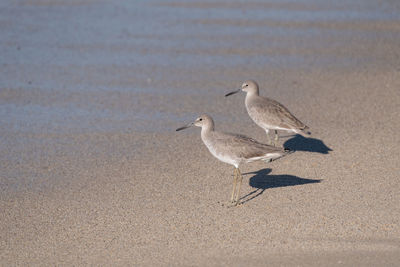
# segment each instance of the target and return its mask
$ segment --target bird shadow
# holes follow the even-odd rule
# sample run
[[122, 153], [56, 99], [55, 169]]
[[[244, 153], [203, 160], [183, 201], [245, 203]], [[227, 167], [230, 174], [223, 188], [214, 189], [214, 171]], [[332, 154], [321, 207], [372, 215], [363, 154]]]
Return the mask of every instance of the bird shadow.
[[292, 151], [302, 151], [319, 153], [323, 154], [327, 154], [330, 152], [328, 151], [333, 151], [332, 149], [325, 145], [323, 141], [319, 139], [313, 138], [307, 138], [300, 135], [296, 135], [292, 138], [291, 138], [284, 142], [283, 147], [284, 147]]
[[308, 179], [290, 175], [267, 175], [271, 172], [271, 168], [266, 168], [255, 172], [251, 172], [245, 173], [242, 175], [256, 174], [249, 179], [249, 185], [256, 189], [251, 192], [240, 198], [242, 204], [252, 200], [257, 197], [264, 193], [265, 190], [271, 188], [291, 186], [301, 185], [313, 183], [319, 183], [323, 180], [317, 179]]

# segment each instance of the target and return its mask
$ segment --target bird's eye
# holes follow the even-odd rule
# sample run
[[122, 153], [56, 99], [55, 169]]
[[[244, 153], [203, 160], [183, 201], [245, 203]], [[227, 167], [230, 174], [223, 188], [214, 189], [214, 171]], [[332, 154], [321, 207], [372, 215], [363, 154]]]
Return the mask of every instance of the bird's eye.
[[202, 118], [200, 118], [199, 121], [202, 121]]
[[245, 84], [245, 87], [249, 86], [247, 85], [249, 84]]

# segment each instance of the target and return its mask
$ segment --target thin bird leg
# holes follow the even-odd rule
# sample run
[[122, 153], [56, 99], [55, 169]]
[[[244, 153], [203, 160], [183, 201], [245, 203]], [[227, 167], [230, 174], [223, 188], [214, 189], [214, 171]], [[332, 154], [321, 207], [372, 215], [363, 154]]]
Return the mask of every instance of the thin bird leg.
[[275, 130], [275, 134], [274, 143], [276, 147], [278, 144], [279, 136], [277, 130]]
[[234, 198], [236, 189], [237, 179], [237, 172], [235, 167], [234, 171], [234, 175], [233, 186], [231, 198], [231, 203], [234, 203], [235, 199]]
[[239, 185], [238, 190], [236, 197], [236, 204], [235, 204], [236, 206], [239, 205], [239, 199], [241, 186], [243, 178], [241, 173], [239, 169], [240, 168], [237, 168], [237, 172], [239, 177], [238, 178], [240, 177]]
[[272, 145], [272, 141], [269, 134], [269, 130], [268, 129], [264, 130], [266, 131], [267, 139], [267, 144]]

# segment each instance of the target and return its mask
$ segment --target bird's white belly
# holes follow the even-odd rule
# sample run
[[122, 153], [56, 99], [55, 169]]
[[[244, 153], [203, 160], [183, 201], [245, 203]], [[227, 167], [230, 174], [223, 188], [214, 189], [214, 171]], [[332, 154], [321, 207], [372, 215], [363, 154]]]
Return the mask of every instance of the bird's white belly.
[[266, 129], [275, 130], [279, 130], [290, 131], [290, 129], [284, 128], [274, 125], [272, 125], [264, 123], [257, 123], [261, 128]]
[[261, 115], [256, 111], [248, 108], [246, 104], [246, 106], [247, 110], [249, 115], [251, 118], [257, 125], [265, 130], [277, 130], [292, 131], [291, 129], [279, 127], [279, 126], [269, 123], [265, 120], [263, 116]]
[[250, 116], [255, 123], [260, 127], [266, 130], [268, 129], [277, 130], [287, 130], [285, 129], [280, 127], [272, 124], [270, 124], [264, 121], [262, 121], [258, 119], [256, 118], [258, 117], [253, 116], [252, 117], [250, 113], [249, 112]]
[[267, 122], [261, 120], [256, 117], [258, 116], [253, 116], [249, 111], [249, 114], [252, 119], [257, 125], [265, 130], [281, 130], [290, 131], [290, 129], [280, 127], [276, 125], [270, 124]]
[[240, 160], [238, 159], [236, 159], [228, 155], [226, 154], [228, 153], [218, 153], [212, 144], [207, 142], [207, 144], [205, 141], [205, 144], [212, 155], [221, 161], [228, 164], [238, 167]]

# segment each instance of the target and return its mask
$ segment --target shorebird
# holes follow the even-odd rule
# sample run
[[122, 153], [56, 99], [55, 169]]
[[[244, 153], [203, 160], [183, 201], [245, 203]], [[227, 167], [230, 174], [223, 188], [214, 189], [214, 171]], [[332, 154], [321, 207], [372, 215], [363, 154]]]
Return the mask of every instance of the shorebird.
[[246, 92], [245, 105], [248, 113], [251, 118], [259, 127], [263, 128], [266, 132], [269, 144], [272, 144], [269, 135], [269, 130], [274, 130], [275, 133], [274, 143], [276, 147], [279, 138], [277, 130], [282, 130], [306, 136], [312, 134], [306, 130], [310, 127], [308, 127], [298, 119], [284, 106], [280, 103], [272, 99], [260, 96], [259, 93], [259, 86], [254, 80], [247, 80], [242, 84], [241, 89], [236, 90], [225, 95], [226, 97], [237, 93], [240, 91]]
[[[239, 204], [239, 200], [240, 190], [243, 178], [239, 168], [239, 164], [261, 160], [269, 162], [284, 156], [290, 152], [284, 149], [260, 143], [253, 139], [244, 135], [227, 133], [216, 131], [215, 132], [213, 119], [209, 115], [205, 114], [198, 117], [195, 121], [175, 130], [178, 131], [194, 126], [201, 127], [201, 138], [204, 143], [212, 155], [221, 161], [234, 166], [234, 175], [233, 188], [231, 196], [231, 203]], [[240, 182], [237, 189], [238, 180]]]

